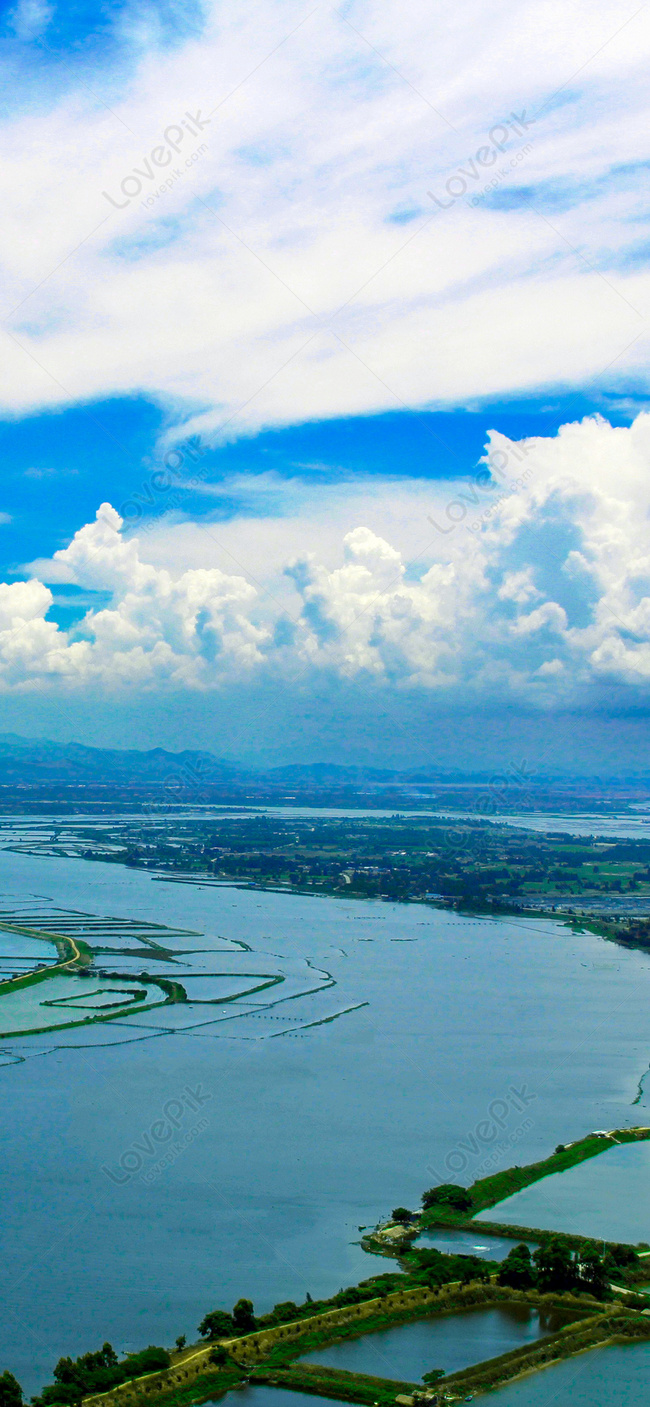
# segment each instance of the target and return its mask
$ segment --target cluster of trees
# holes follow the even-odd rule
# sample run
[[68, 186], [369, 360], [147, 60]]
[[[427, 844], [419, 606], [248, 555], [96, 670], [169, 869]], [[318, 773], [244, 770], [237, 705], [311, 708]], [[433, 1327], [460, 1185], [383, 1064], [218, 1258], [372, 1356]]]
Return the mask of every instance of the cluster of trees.
[[[169, 1366], [171, 1360], [167, 1350], [157, 1346], [151, 1346], [137, 1353], [129, 1354], [121, 1362], [110, 1342], [106, 1342], [99, 1350], [82, 1355], [76, 1359], [61, 1357], [54, 1370], [54, 1383], [44, 1387], [40, 1395], [31, 1399], [35, 1407], [49, 1407], [53, 1404], [61, 1404], [65, 1407], [76, 1407], [86, 1395], [106, 1391], [122, 1382]], [[16, 1403], [0, 1404], [0, 1407], [17, 1407]]]
[[0, 1407], [22, 1407], [23, 1397], [22, 1388], [12, 1373], [5, 1371], [0, 1376]]
[[424, 1192], [422, 1199], [422, 1206], [426, 1211], [434, 1207], [448, 1208], [452, 1210], [461, 1212], [470, 1211], [472, 1207], [472, 1198], [466, 1189], [455, 1184], [441, 1184]]
[[632, 1248], [617, 1245], [609, 1247], [605, 1255], [601, 1255], [590, 1245], [573, 1252], [563, 1236], [555, 1236], [548, 1239], [531, 1254], [529, 1247], [524, 1243], [516, 1245], [501, 1264], [499, 1271], [499, 1283], [518, 1289], [536, 1288], [542, 1292], [584, 1291], [600, 1299], [606, 1295], [610, 1278], [622, 1273], [638, 1259]]
[[199, 1332], [201, 1336], [211, 1341], [223, 1338], [229, 1338], [253, 1332], [257, 1326], [253, 1304], [249, 1299], [241, 1298], [234, 1307], [232, 1313], [221, 1310], [211, 1311], [205, 1315], [199, 1326]]
[[221, 1339], [230, 1338], [304, 1318], [332, 1309], [356, 1304], [384, 1295], [405, 1284], [407, 1278], [402, 1274], [389, 1272], [372, 1278], [356, 1286], [344, 1288], [326, 1300], [313, 1300], [309, 1293], [302, 1305], [292, 1301], [280, 1302], [269, 1312], [256, 1318], [252, 1301], [245, 1299], [239, 1300], [231, 1313], [223, 1310], [214, 1310], [205, 1315], [199, 1326], [201, 1336], [211, 1342]]
[[471, 1255], [443, 1253], [434, 1248], [423, 1250], [418, 1248], [411, 1251], [407, 1257], [409, 1268], [413, 1268], [408, 1278], [411, 1285], [420, 1284], [432, 1288], [437, 1288], [454, 1281], [459, 1281], [464, 1284], [476, 1281], [488, 1282], [492, 1273], [497, 1269], [496, 1263]]

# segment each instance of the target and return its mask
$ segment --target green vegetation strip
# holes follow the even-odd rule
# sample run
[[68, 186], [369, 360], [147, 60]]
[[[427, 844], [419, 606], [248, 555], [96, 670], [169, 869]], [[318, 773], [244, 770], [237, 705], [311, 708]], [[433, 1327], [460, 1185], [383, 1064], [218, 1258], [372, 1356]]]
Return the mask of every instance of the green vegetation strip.
[[[479, 1226], [482, 1235], [509, 1238], [516, 1243], [532, 1241], [543, 1244], [558, 1234], [569, 1250], [580, 1253], [588, 1249], [600, 1253], [615, 1252], [621, 1248], [639, 1253], [639, 1247], [643, 1251], [646, 1247], [646, 1242], [639, 1242], [637, 1246], [633, 1246], [628, 1243], [616, 1243], [575, 1233], [562, 1232], [554, 1233], [547, 1229], [488, 1221], [474, 1222], [470, 1220], [461, 1224], [464, 1228], [476, 1232]], [[631, 1281], [636, 1280], [648, 1282], [650, 1275], [648, 1267], [643, 1272], [643, 1261], [639, 1260], [638, 1267], [631, 1266], [626, 1269], [626, 1278]], [[441, 1227], [447, 1226], [459, 1227], [457, 1220], [446, 1222], [443, 1217], [435, 1224]], [[405, 1264], [411, 1264], [410, 1255], [408, 1250], [403, 1257]]]
[[46, 932], [21, 925], [4, 922], [0, 922], [0, 930], [29, 937], [55, 945], [61, 962], [41, 970], [6, 980], [0, 983], [0, 996], [31, 986], [48, 979], [53, 976], [62, 974], [74, 964], [82, 968], [89, 965], [93, 959], [93, 953], [87, 943], [50, 931]]
[[453, 1314], [485, 1305], [507, 1302], [520, 1298], [518, 1293], [492, 1283], [485, 1286], [447, 1286], [439, 1292], [433, 1290], [426, 1300], [408, 1304], [397, 1304], [394, 1296], [385, 1307], [380, 1305], [369, 1315], [339, 1323], [324, 1324], [313, 1331], [306, 1322], [303, 1334], [291, 1340], [274, 1344], [265, 1357], [265, 1366], [282, 1368], [296, 1358], [347, 1339], [356, 1338], [421, 1319]]
[[[591, 1134], [555, 1152], [546, 1159], [520, 1167], [515, 1166], [477, 1181], [466, 1190], [471, 1200], [471, 1216], [500, 1202], [547, 1176], [565, 1171], [622, 1143], [633, 1143], [650, 1139], [650, 1128], [614, 1130], [605, 1137]], [[452, 1225], [470, 1225], [466, 1212], [456, 1212], [448, 1207], [438, 1209], [434, 1206], [422, 1213], [420, 1224], [422, 1228], [439, 1224]], [[441, 1211], [444, 1215], [444, 1223], [440, 1222]]]
[[136, 1392], [136, 1396], [129, 1396], [129, 1405], [145, 1400], [150, 1407], [178, 1407], [188, 1407], [195, 1403], [217, 1400], [233, 1388], [241, 1385], [245, 1380], [239, 1370], [229, 1368], [225, 1370], [216, 1370], [198, 1375], [182, 1385], [178, 1385], [173, 1389], [167, 1389], [156, 1392], [155, 1388], [143, 1387], [138, 1393], [138, 1383], [136, 1379], [132, 1385]]
[[[94, 1025], [120, 1019], [124, 1020], [130, 1008], [120, 1007], [118, 1009], [102, 1015], [87, 1016], [79, 1020], [39, 1027], [30, 1027], [20, 1030], [0, 1031], [0, 1039], [17, 1038], [23, 1036], [38, 1034], [57, 1033], [74, 1028]], [[137, 1013], [147, 1012], [170, 1004], [167, 998], [165, 1001], [150, 1003], [143, 1005], [137, 1004]]]
[[385, 1407], [394, 1404], [397, 1394], [412, 1396], [413, 1392], [422, 1390], [423, 1385], [348, 1372], [319, 1365], [295, 1365], [289, 1369], [272, 1371], [266, 1368], [254, 1369], [250, 1376], [250, 1382], [366, 1405], [371, 1407], [375, 1404]]

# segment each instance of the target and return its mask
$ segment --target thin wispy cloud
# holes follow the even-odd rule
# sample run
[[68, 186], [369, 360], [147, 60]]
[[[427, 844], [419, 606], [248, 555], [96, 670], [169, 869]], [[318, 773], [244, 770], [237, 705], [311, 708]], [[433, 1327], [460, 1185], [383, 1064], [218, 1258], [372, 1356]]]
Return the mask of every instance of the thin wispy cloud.
[[[621, 155], [632, 165], [647, 160], [646, 27], [621, 6], [597, 6], [587, 31], [556, 4], [517, 11], [475, 9], [459, 29], [452, 7], [435, 18], [416, 9], [405, 24], [392, 5], [346, 12], [353, 27], [328, 6], [311, 9], [293, 3], [258, 6], [234, 20], [215, 6], [205, 14], [203, 28], [169, 51], [154, 44], [116, 97], [112, 73], [98, 74], [98, 92], [74, 81], [47, 113], [16, 115], [4, 125], [2, 150], [12, 207], [0, 244], [6, 299], [3, 382], [4, 407], [12, 413], [140, 390], [174, 408], [178, 419], [214, 437], [307, 419], [454, 402], [555, 384], [579, 385], [618, 356], [617, 375], [643, 384], [649, 273], [642, 252], [646, 217], [638, 179], [620, 177]], [[543, 106], [578, 68], [569, 101]], [[499, 52], [498, 83], [488, 57]]]

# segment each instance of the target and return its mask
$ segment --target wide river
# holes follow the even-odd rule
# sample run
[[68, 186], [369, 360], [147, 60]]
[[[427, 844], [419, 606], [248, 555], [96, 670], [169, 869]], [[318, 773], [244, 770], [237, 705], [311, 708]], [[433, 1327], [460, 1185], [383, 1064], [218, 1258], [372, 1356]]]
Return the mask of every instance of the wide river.
[[[95, 915], [196, 929], [204, 948], [219, 953], [245, 942], [251, 972], [282, 970], [289, 980], [234, 1007], [197, 1005], [194, 1028], [183, 1029], [187, 1008], [167, 1008], [179, 1027], [169, 1034], [159, 1010], [90, 1030], [3, 1040], [1, 1189], [3, 1290], [0, 1369], [11, 1368], [29, 1393], [50, 1377], [57, 1356], [91, 1349], [109, 1338], [118, 1350], [171, 1341], [182, 1331], [194, 1339], [201, 1315], [246, 1294], [261, 1313], [278, 1301], [326, 1294], [386, 1266], [359, 1250], [359, 1227], [374, 1223], [398, 1204], [417, 1205], [423, 1188], [453, 1176], [466, 1183], [496, 1168], [532, 1160], [589, 1130], [645, 1121], [644, 1103], [632, 1105], [650, 1061], [650, 957], [541, 919], [472, 919], [422, 906], [303, 897], [232, 888], [157, 882], [150, 874], [96, 862], [0, 853], [0, 906], [51, 904]], [[166, 1168], [151, 1137], [171, 1111], [178, 1134]]]

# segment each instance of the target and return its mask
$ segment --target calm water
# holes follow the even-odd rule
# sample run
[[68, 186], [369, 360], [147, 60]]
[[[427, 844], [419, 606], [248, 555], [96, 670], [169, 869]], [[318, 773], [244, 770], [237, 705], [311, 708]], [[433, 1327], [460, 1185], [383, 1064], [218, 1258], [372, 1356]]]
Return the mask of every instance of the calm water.
[[[467, 1182], [495, 1168], [544, 1156], [557, 1143], [595, 1128], [644, 1120], [645, 1107], [631, 1105], [650, 1059], [650, 958], [538, 919], [479, 920], [420, 907], [159, 883], [144, 873], [100, 863], [0, 854], [0, 905], [50, 903], [91, 914], [196, 929], [194, 970], [225, 973], [274, 972], [286, 978], [275, 1007], [264, 990], [228, 1007], [195, 1004], [123, 1018], [107, 1027], [0, 1043], [3, 1136], [0, 1183], [5, 1218], [1, 1244], [4, 1289], [0, 1365], [14, 1371], [29, 1394], [48, 1378], [58, 1355], [84, 1351], [109, 1338], [119, 1350], [191, 1336], [205, 1311], [250, 1295], [260, 1313], [277, 1301], [327, 1294], [387, 1266], [358, 1248], [359, 1227], [373, 1224], [399, 1204], [416, 1206], [423, 1188], [451, 1177]], [[160, 1152], [151, 1139], [165, 1112], [174, 1116], [176, 1138]]]
[[[494, 1407], [561, 1407], [570, 1403], [572, 1407], [644, 1407], [650, 1399], [650, 1343], [636, 1345], [614, 1346], [594, 1350], [546, 1369], [490, 1394], [488, 1401]], [[258, 1402], [253, 1407], [271, 1407], [271, 1404]]]
[[[472, 1255], [482, 1259], [501, 1262], [519, 1242], [508, 1237], [486, 1236], [482, 1238], [475, 1232], [466, 1232], [454, 1230], [440, 1230], [424, 1233], [415, 1239], [414, 1245], [421, 1249], [435, 1248], [448, 1254]], [[536, 1248], [536, 1243], [530, 1241], [526, 1242], [531, 1251]]]
[[614, 1146], [603, 1153], [565, 1172], [550, 1176], [505, 1200], [489, 1211], [479, 1214], [476, 1220], [486, 1219], [546, 1229], [557, 1229], [610, 1240], [636, 1243], [643, 1241], [650, 1245], [650, 1143]]
[[497, 813], [488, 817], [484, 814], [467, 811], [462, 813], [446, 812], [433, 813], [439, 816], [444, 815], [452, 822], [463, 818], [477, 820], [488, 819], [497, 823], [510, 825], [543, 834], [551, 832], [583, 837], [605, 837], [614, 839], [624, 837], [645, 841], [650, 840], [650, 819], [647, 814], [636, 815], [628, 813], [601, 815], [597, 813], [517, 813], [513, 811]]
[[340, 1343], [304, 1357], [303, 1362], [324, 1364], [334, 1368], [417, 1383], [427, 1371], [442, 1368], [448, 1374], [519, 1347], [558, 1330], [571, 1319], [559, 1313], [543, 1314], [524, 1305], [508, 1305], [427, 1319]]
[[[317, 1400], [313, 1395], [292, 1391], [282, 1388], [271, 1388], [263, 1386], [249, 1386], [245, 1388], [233, 1391], [218, 1399], [219, 1407], [314, 1407]], [[339, 1400], [327, 1398], [327, 1401], [336, 1404]], [[349, 1403], [344, 1406], [349, 1407]]]

